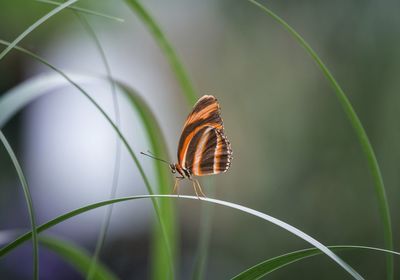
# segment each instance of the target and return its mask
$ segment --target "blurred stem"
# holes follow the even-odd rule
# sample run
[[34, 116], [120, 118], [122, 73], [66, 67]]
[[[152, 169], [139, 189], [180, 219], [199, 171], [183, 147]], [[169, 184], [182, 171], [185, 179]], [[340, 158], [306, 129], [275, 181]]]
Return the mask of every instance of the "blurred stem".
[[[101, 17], [113, 20], [120, 22], [124, 22], [124, 19], [109, 15], [95, 11], [78, 7], [79, 6], [70, 6], [67, 8], [78, 12], [85, 13], [89, 15], [92, 15]], [[41, 3], [56, 5], [58, 6], [64, 4], [59, 2], [47, 0], [34, 0]]]
[[140, 18], [146, 26], [161, 49], [168, 60], [171, 67], [180, 85], [188, 103], [191, 107], [197, 100], [197, 96], [195, 91], [187, 74], [174, 49], [171, 44], [167, 39], [159, 25], [146, 9], [136, 0], [124, 0]]
[[[199, 238], [197, 248], [197, 252], [194, 264], [194, 268], [192, 278], [193, 280], [197, 280], [206, 279], [205, 275], [207, 264], [207, 259], [209, 250], [209, 246], [212, 229], [212, 221], [214, 206], [213, 204], [203, 204], [201, 210], [201, 221]], [[210, 190], [207, 195], [211, 197], [215, 197], [215, 182], [214, 178], [208, 177], [210, 178], [205, 178], [206, 184]]]
[[[380, 168], [374, 151], [366, 132], [358, 116], [346, 95], [336, 80], [317, 54], [305, 40], [285, 21], [265, 6], [254, 0], [248, 0], [261, 9], [270, 16], [291, 34], [312, 58], [319, 67], [335, 92], [337, 97], [338, 98], [354, 129], [367, 159], [368, 165], [374, 181], [375, 193], [378, 200], [379, 210], [383, 225], [384, 239], [386, 249], [393, 250], [393, 238], [389, 205]], [[393, 279], [393, 256], [389, 255], [387, 257], [387, 279]]]
[[[41, 244], [58, 255], [64, 262], [70, 265], [78, 272], [84, 277], [86, 276], [91, 265], [91, 258], [89, 253], [84, 249], [71, 242], [57, 238], [53, 236], [40, 236], [39, 240]], [[100, 262], [97, 262], [95, 269], [94, 276], [96, 280], [118, 280], [118, 277], [104, 265]]]
[[26, 178], [21, 167], [17, 158], [13, 150], [2, 131], [0, 129], [0, 139], [7, 151], [17, 172], [20, 181], [22, 186], [28, 210], [29, 217], [31, 225], [32, 231], [33, 253], [33, 276], [35, 280], [39, 279], [39, 256], [38, 241], [36, 223], [35, 213], [33, 205], [33, 202]]
[[14, 47], [28, 35], [35, 29], [46, 21], [51, 17], [58, 13], [69, 6], [78, 1], [79, 0], [70, 0], [57, 7], [41, 18], [33, 24], [31, 25], [23, 32], [13, 41], [0, 53], [0, 60], [4, 58]]
[[[74, 13], [78, 18], [84, 28], [92, 39], [100, 55], [106, 71], [106, 73], [110, 83], [112, 99], [114, 110], [115, 125], [119, 128], [120, 126], [120, 114], [118, 96], [117, 97], [116, 87], [105, 52], [97, 35], [93, 28], [85, 17], [76, 12]], [[103, 220], [93, 256], [90, 265], [86, 279], [90, 280], [94, 277], [100, 253], [104, 245], [110, 223], [113, 210], [113, 203], [107, 207], [105, 215]], [[115, 199], [118, 187], [120, 167], [121, 151], [121, 143], [118, 135], [116, 135], [115, 144], [115, 154], [114, 165], [111, 189], [109, 199]]]
[[[186, 98], [187, 103], [191, 106], [197, 101], [197, 96], [193, 86], [185, 69], [178, 57], [172, 45], [168, 40], [160, 26], [153, 17], [139, 1], [135, 0], [125, 0], [125, 1], [137, 15], [147, 28], [168, 61], [175, 76], [182, 90], [183, 94]], [[160, 250], [160, 246], [158, 246], [159, 241], [156, 232], [155, 239], [153, 240], [154, 246], [153, 257], [152, 278], [157, 280], [165, 277], [165, 272], [162, 264], [166, 262], [164, 253]], [[171, 202], [162, 200], [160, 203], [161, 209], [165, 210], [165, 218], [174, 222], [169, 228], [170, 237], [171, 237], [170, 243], [176, 245], [177, 241], [177, 231], [176, 224], [174, 220], [175, 216], [171, 210], [172, 208]], [[177, 250], [172, 247], [172, 253], [176, 264], [179, 262], [175, 253]]]
[[[266, 275], [288, 265], [308, 258], [322, 254], [322, 252], [315, 248], [309, 248], [307, 249], [299, 250], [275, 257], [269, 259], [255, 265], [231, 278], [231, 280], [249, 280], [260, 279]], [[355, 249], [360, 250], [365, 250], [385, 253], [387, 254], [396, 255], [400, 256], [400, 253], [393, 251], [372, 247], [365, 246], [347, 245], [335, 245], [333, 246], [326, 246], [330, 249], [335, 252], [353, 250]]]

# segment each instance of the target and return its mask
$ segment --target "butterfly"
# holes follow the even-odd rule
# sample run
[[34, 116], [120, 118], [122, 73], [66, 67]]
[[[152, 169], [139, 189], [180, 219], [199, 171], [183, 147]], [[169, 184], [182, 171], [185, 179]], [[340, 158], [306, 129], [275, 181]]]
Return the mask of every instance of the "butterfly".
[[198, 176], [212, 175], [225, 172], [230, 168], [232, 157], [232, 151], [230, 143], [225, 135], [223, 123], [220, 112], [220, 107], [216, 98], [211, 95], [203, 95], [196, 103], [185, 121], [179, 141], [177, 153], [177, 163], [169, 163], [166, 161], [144, 153], [143, 154], [164, 162], [168, 163], [172, 173], [177, 174], [173, 190], [173, 194], [178, 191], [180, 181], [186, 178], [192, 181], [195, 192], [198, 198], [200, 194], [205, 197], [205, 195], [197, 179], [193, 177]]

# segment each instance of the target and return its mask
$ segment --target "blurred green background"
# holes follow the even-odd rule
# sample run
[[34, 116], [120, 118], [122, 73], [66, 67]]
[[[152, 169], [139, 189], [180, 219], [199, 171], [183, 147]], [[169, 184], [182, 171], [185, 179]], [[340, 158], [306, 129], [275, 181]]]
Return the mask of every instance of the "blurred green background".
[[[227, 136], [235, 153], [232, 166], [226, 174], [218, 175], [205, 192], [220, 199], [239, 203], [281, 219], [311, 235], [326, 245], [348, 244], [384, 247], [382, 227], [372, 179], [358, 140], [332, 89], [309, 56], [285, 31], [255, 6], [246, 1], [162, 1], [150, 0], [143, 3], [159, 23], [179, 55], [199, 95], [214, 94], [220, 101]], [[326, 63], [347, 94], [362, 122], [375, 150], [385, 183], [392, 217], [395, 249], [398, 248], [399, 219], [400, 101], [400, 2], [392, 0], [376, 1], [269, 1], [264, 3], [300, 32]], [[73, 90], [46, 95], [30, 105], [7, 124], [3, 130], [26, 170], [41, 222], [91, 201], [106, 199], [112, 176], [113, 132], [96, 118], [98, 113], [82, 98], [67, 97]], [[123, 1], [82, 1], [77, 5], [123, 18], [124, 23], [87, 15], [104, 46], [114, 76], [135, 88], [150, 106], [159, 121], [173, 162], [182, 125], [189, 110], [166, 60], [143, 25]], [[272, 225], [239, 212], [215, 207], [212, 211], [212, 228], [205, 279], [226, 279], [263, 260], [309, 246], [299, 239]], [[121, 279], [141, 279], [149, 277], [149, 253], [152, 212], [149, 202], [130, 202], [138, 207], [118, 206], [101, 258]], [[28, 36], [20, 45], [44, 57], [62, 69], [76, 73], [105, 73], [93, 43], [72, 12], [67, 10], [51, 19]], [[0, 229], [28, 228], [29, 224], [22, 192], [16, 174], [5, 150], [0, 148]], [[180, 279], [190, 279], [197, 250], [202, 207], [192, 201], [178, 201]], [[0, 4], [0, 39], [11, 41], [54, 6], [26, 0], [2, 0]], [[350, 277], [327, 257], [319, 256], [289, 266], [269, 275], [266, 279], [345, 279]], [[50, 71], [27, 57], [11, 52], [0, 64], [0, 95], [28, 78]], [[367, 279], [383, 279], [385, 272], [385, 255], [355, 250], [340, 255]], [[0, 261], [0, 274], [7, 279], [25, 279], [31, 275], [30, 243]], [[82, 230], [82, 220], [70, 220], [65, 236], [89, 250], [93, 250], [103, 212], [97, 211], [97, 220]], [[41, 252], [42, 279], [79, 279], [79, 275], [44, 248]], [[146, 193], [124, 149], [120, 195], [136, 193]], [[148, 147], [138, 124], [125, 107], [121, 126], [129, 136], [136, 153]], [[80, 196], [79, 189], [67, 194], [73, 184], [91, 185], [90, 191], [82, 189], [83, 202], [74, 199]], [[151, 178], [151, 162], [145, 158], [139, 158]], [[92, 137], [103, 143], [90, 153]], [[190, 184], [184, 183], [181, 189], [183, 193], [193, 194]], [[83, 170], [77, 179], [69, 167]], [[396, 276], [400, 275], [399, 260], [395, 258]], [[53, 186], [61, 181], [63, 185], [61, 194]], [[103, 95], [109, 98], [109, 88], [102, 85]], [[102, 104], [111, 108], [111, 99], [105, 99]], [[80, 155], [89, 161], [81, 166]], [[106, 173], [98, 180], [99, 170]], [[71, 202], [62, 204], [66, 195]], [[63, 230], [55, 230], [55, 234], [63, 235]], [[71, 150], [74, 156], [65, 157]]]

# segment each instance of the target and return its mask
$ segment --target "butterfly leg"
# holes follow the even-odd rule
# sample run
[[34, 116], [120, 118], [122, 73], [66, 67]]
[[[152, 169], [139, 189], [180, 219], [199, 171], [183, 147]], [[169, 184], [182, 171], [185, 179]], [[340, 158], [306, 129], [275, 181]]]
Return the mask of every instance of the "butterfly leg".
[[190, 179], [192, 182], [194, 190], [198, 199], [200, 199], [197, 189], [197, 188], [196, 184], [194, 180]]
[[207, 197], [204, 193], [198, 180], [194, 180], [196, 183], [200, 192], [200, 193], [203, 197]]
[[175, 182], [174, 186], [173, 191], [172, 193], [174, 194], [178, 194], [179, 197], [179, 185], [180, 181], [184, 178], [177, 177], [175, 178]]

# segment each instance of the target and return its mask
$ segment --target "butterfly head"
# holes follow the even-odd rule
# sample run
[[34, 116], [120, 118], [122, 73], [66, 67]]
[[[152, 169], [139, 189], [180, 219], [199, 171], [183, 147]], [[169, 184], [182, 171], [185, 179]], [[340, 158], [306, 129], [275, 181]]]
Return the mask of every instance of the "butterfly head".
[[175, 174], [177, 171], [176, 164], [169, 164], [170, 169], [173, 174]]

